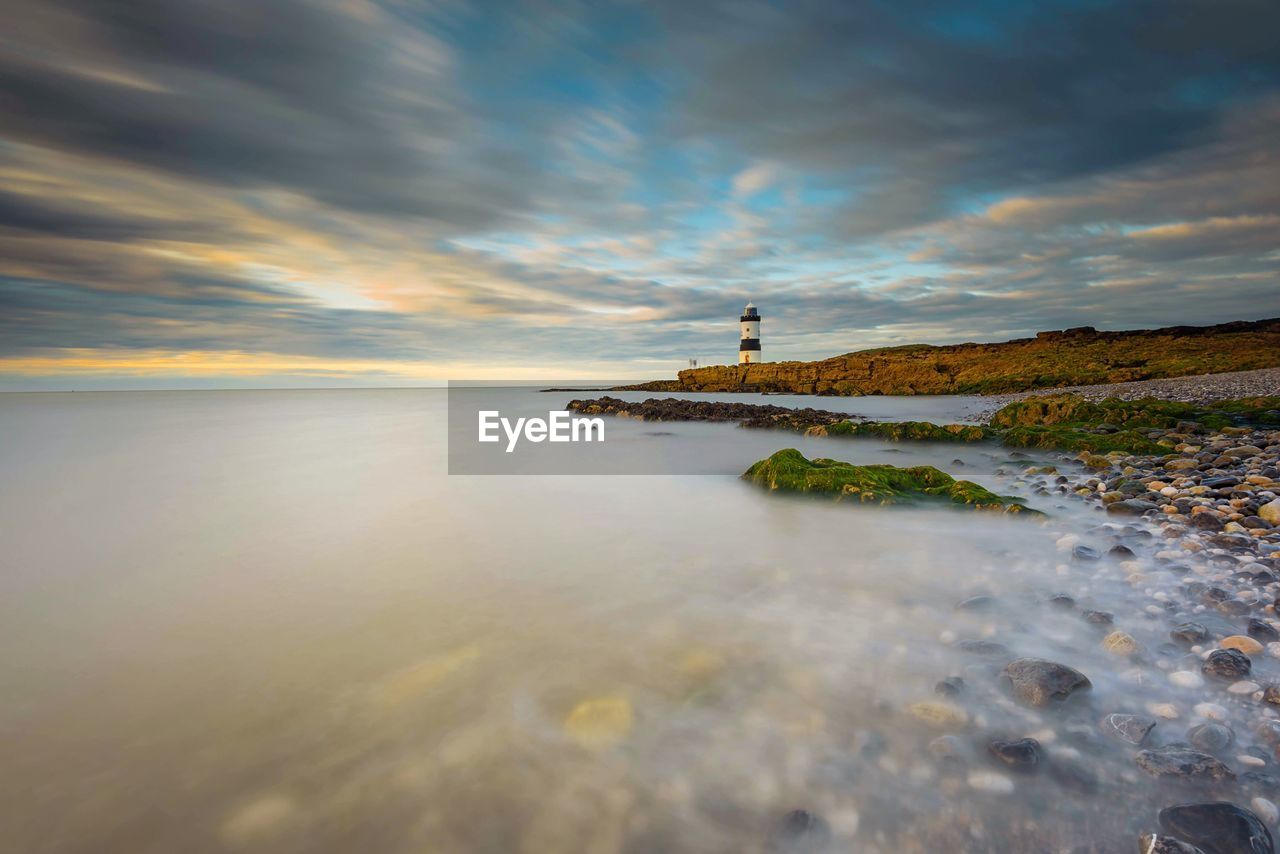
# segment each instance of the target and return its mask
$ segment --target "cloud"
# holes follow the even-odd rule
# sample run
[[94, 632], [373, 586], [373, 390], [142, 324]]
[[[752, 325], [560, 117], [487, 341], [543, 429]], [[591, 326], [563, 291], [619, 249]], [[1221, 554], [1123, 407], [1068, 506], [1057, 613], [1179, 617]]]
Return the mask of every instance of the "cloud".
[[200, 358], [216, 371], [394, 378], [546, 364], [630, 376], [735, 357], [737, 311], [748, 295], [762, 307], [769, 358], [813, 358], [880, 344], [994, 339], [1083, 324], [1116, 328], [1251, 318], [1274, 299], [1280, 233], [1280, 60], [1272, 44], [1280, 7], [1260, 0], [1213, 6], [1189, 0], [1135, 0], [1103, 5], [911, 4], [789, 3], [378, 3], [367, 0], [15, 1], [20, 36], [0, 44], [0, 373], [92, 372], [189, 372]]

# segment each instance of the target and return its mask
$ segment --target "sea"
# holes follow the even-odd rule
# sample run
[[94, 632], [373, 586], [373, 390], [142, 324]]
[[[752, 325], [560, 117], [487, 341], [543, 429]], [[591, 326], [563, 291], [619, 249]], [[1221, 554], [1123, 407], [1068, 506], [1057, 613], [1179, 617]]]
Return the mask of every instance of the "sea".
[[[936, 445], [825, 438], [715, 424], [608, 420], [606, 441], [638, 474], [449, 474], [448, 390], [446, 389], [12, 393], [0, 397], [0, 849], [17, 852], [630, 852], [1131, 850], [1165, 797], [1120, 750], [1098, 741], [1098, 717], [1178, 700], [1166, 682], [1106, 652], [1081, 609], [1113, 611], [1117, 624], [1143, 625], [1153, 596], [1176, 579], [1133, 582], [1134, 567], [1072, 559], [1075, 543], [1106, 547], [1141, 532], [1102, 528], [1105, 516], [1022, 470], [1043, 461], [990, 444]], [[1028, 501], [1046, 520], [920, 506], [884, 507], [786, 499], [740, 480], [747, 466], [783, 447], [858, 463], [927, 464]], [[992, 646], [1069, 663], [1091, 678], [1091, 700], [1071, 717], [1021, 708], [996, 689], [1002, 657]], [[853, 398], [713, 395], [705, 398], [825, 408], [886, 420], [975, 421], [989, 406], [971, 397]], [[990, 759], [988, 742], [1035, 736], [1056, 772], [1021, 775]], [[504, 413], [543, 414], [587, 393], [485, 388]], [[936, 693], [948, 676], [964, 684], [956, 697]]]

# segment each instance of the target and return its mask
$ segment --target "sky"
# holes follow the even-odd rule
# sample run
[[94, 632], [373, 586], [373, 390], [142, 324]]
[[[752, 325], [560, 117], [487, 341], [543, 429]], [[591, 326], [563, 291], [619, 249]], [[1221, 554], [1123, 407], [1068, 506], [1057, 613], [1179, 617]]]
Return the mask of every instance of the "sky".
[[1280, 316], [1280, 5], [1272, 0], [1160, 0], [1129, 2], [645, 0], [641, 2], [405, 0], [9, 0], [0, 33], [0, 389], [55, 389], [424, 385], [451, 379], [660, 378], [687, 365], [736, 362], [737, 317], [748, 298], [760, 306], [765, 360], [812, 359], [875, 346], [1001, 340], [1084, 324], [1112, 330]]

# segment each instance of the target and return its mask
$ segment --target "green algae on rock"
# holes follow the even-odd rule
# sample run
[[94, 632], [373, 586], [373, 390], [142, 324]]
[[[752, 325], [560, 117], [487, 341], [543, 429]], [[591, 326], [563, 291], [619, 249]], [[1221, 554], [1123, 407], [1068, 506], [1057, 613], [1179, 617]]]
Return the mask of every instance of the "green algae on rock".
[[846, 420], [831, 424], [814, 426], [807, 431], [805, 435], [830, 436], [871, 437], [895, 441], [928, 441], [973, 442], [990, 438], [992, 433], [982, 426], [956, 424], [938, 425], [931, 422], [917, 421], [885, 422], [871, 422], [859, 423]]
[[889, 465], [857, 465], [824, 458], [808, 460], [797, 449], [784, 449], [752, 465], [741, 477], [768, 490], [830, 497], [837, 501], [849, 500], [886, 505], [928, 500], [943, 501], [973, 509], [1040, 515], [1014, 498], [998, 495], [974, 483], [956, 479], [932, 466], [897, 467]]

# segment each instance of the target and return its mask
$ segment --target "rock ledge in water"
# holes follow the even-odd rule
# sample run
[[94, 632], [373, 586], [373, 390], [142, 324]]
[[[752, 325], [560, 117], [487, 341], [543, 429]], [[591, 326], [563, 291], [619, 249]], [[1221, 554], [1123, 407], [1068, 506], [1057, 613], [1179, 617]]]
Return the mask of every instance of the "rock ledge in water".
[[1035, 515], [1044, 515], [1027, 507], [1014, 498], [998, 495], [972, 482], [959, 480], [929, 465], [903, 468], [887, 465], [860, 466], [824, 458], [808, 460], [797, 449], [784, 449], [751, 466], [742, 478], [769, 490], [830, 497], [837, 501], [854, 501], [887, 505], [922, 500], [944, 500], [956, 505], [976, 509]]

